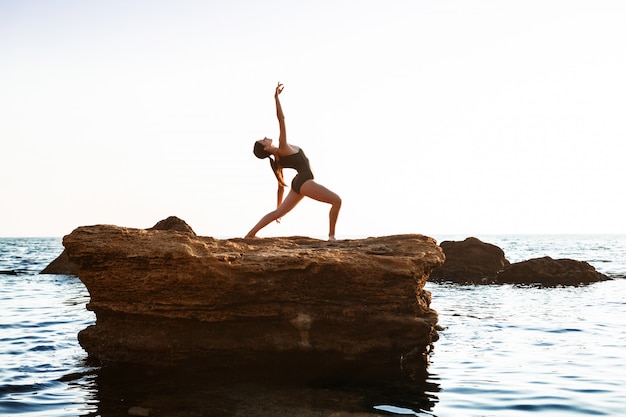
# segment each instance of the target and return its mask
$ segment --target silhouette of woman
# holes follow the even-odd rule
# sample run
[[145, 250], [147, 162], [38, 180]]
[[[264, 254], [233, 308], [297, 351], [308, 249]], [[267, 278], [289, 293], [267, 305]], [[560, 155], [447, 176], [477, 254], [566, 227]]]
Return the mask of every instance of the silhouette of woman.
[[[259, 221], [247, 234], [245, 238], [252, 238], [263, 228], [273, 221], [280, 222], [280, 218], [293, 209], [305, 196], [331, 205], [329, 216], [329, 240], [335, 240], [335, 227], [342, 202], [339, 196], [325, 187], [315, 182], [308, 159], [302, 149], [287, 142], [287, 138], [284, 117], [279, 97], [285, 87], [279, 82], [274, 95], [280, 131], [278, 147], [274, 146], [272, 139], [266, 137], [254, 143], [254, 155], [261, 159], [269, 158], [271, 167], [278, 181], [277, 204], [277, 209], [263, 216]], [[294, 168], [297, 173], [292, 182], [291, 189], [283, 202], [284, 187], [283, 168]]]

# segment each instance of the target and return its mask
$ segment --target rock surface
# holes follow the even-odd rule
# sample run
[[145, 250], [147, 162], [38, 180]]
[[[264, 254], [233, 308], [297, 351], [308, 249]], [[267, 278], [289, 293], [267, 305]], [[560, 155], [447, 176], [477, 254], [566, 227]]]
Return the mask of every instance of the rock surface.
[[50, 274], [63, 275], [78, 276], [78, 265], [70, 260], [67, 254], [67, 250], [64, 250], [61, 254], [40, 272], [40, 274]]
[[167, 218], [158, 222], [152, 227], [146, 230], [170, 230], [182, 232], [191, 234], [193, 236], [197, 236], [191, 227], [183, 220], [175, 216], [171, 216]]
[[[69, 260], [66, 249], [61, 254], [40, 272], [40, 274], [51, 274], [77, 276], [78, 274], [78, 265]], [[196, 237], [196, 234], [190, 226], [183, 220], [175, 216], [171, 216], [158, 222], [153, 226], [146, 230], [173, 230], [188, 233]]]
[[409, 358], [419, 358], [438, 337], [435, 328], [438, 314], [430, 308], [430, 293], [422, 288], [432, 270], [443, 263], [444, 255], [433, 239], [419, 235], [403, 235], [331, 242], [302, 237], [221, 240], [173, 231], [133, 229], [106, 225], [79, 227], [63, 240], [69, 259], [79, 265], [79, 277], [92, 296], [88, 308], [96, 313], [97, 323], [80, 332], [79, 341], [92, 358], [104, 361], [154, 364], [187, 360], [217, 363], [253, 361], [267, 356], [286, 364], [309, 359], [317, 367], [335, 362], [359, 364], [355, 367], [362, 370], [390, 365], [398, 369]]
[[512, 264], [506, 269], [497, 275], [497, 283], [540, 284], [545, 286], [568, 285], [575, 285], [586, 284], [611, 279], [602, 273], [597, 272], [595, 268], [586, 262], [569, 259], [553, 259], [550, 257], [543, 257], [528, 260]]
[[486, 243], [474, 237], [469, 237], [462, 241], [443, 241], [440, 245], [446, 257], [444, 265], [433, 270], [430, 281], [441, 282], [467, 283], [480, 284], [493, 283], [498, 273], [510, 265], [502, 249], [492, 244]]
[[564, 285], [577, 285], [611, 279], [596, 271], [594, 267], [586, 262], [567, 259], [555, 260], [549, 257], [537, 258], [521, 262], [510, 264], [501, 248], [473, 237], [469, 237], [462, 241], [443, 241], [440, 245], [445, 255], [445, 263], [440, 267], [435, 268], [430, 277], [430, 281], [441, 282], [450, 282], [464, 284], [539, 284], [547, 286]]

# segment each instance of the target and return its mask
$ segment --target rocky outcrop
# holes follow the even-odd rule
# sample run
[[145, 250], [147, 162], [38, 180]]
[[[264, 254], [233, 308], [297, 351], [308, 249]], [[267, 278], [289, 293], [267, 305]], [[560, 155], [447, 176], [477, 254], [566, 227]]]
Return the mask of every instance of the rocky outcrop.
[[465, 284], [540, 284], [545, 286], [566, 285], [577, 285], [611, 279], [609, 277], [596, 271], [594, 267], [586, 262], [567, 259], [561, 259], [555, 260], [549, 257], [536, 258], [521, 262], [510, 264], [506, 258], [503, 250], [495, 245], [483, 242], [473, 237], [469, 237], [462, 241], [443, 241], [440, 245], [446, 257], [443, 266], [435, 268], [431, 274], [430, 280], [436, 282], [449, 282]]
[[[64, 250], [61, 254], [40, 272], [40, 274], [51, 274], [77, 276], [78, 274], [78, 265], [70, 260], [67, 254], [67, 250]], [[145, 230], [172, 230], [191, 234], [192, 236], [196, 236], [196, 234], [190, 226], [183, 220], [175, 216], [171, 216], [158, 222], [150, 228]]]
[[63, 239], [70, 260], [79, 265], [79, 277], [92, 295], [87, 308], [96, 313], [97, 323], [80, 332], [79, 341], [91, 357], [102, 361], [150, 363], [191, 360], [207, 363], [224, 363], [273, 358], [279, 365], [308, 362], [320, 369], [331, 363], [354, 363], [357, 370], [375, 369], [380, 366], [404, 367], [411, 358], [420, 358], [438, 336], [435, 330], [438, 315], [430, 307], [430, 293], [423, 288], [432, 269], [443, 263], [444, 255], [433, 239], [419, 235], [403, 235], [329, 242], [303, 237], [221, 240], [168, 230], [146, 230], [101, 225], [78, 228]]
[[431, 276], [431, 280], [437, 282], [445, 282], [482, 284], [493, 283], [498, 273], [510, 265], [509, 261], [505, 257], [503, 250], [497, 246], [482, 241], [474, 237], [469, 237], [462, 241], [443, 241], [440, 245], [445, 255], [446, 259], [444, 265], [433, 270]]
[[175, 216], [171, 216], [167, 218], [158, 222], [152, 227], [146, 230], [170, 230], [182, 232], [191, 234], [192, 236], [196, 236], [196, 234], [190, 226], [183, 220]]
[[78, 265], [70, 260], [65, 249], [61, 254], [40, 272], [40, 274], [46, 274], [67, 275], [74, 276], [78, 275]]
[[536, 258], [512, 264], [505, 270], [498, 274], [497, 279], [497, 283], [536, 284], [540, 284], [545, 286], [568, 285], [575, 285], [586, 284], [611, 279], [602, 273], [597, 272], [595, 268], [586, 262], [569, 259], [553, 259], [550, 257], [543, 257], [541, 258]]

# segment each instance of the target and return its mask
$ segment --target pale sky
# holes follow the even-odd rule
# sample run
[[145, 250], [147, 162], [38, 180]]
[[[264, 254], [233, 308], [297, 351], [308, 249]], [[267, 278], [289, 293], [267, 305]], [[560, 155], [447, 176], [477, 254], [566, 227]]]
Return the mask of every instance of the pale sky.
[[[282, 96], [289, 141], [306, 150], [318, 182], [339, 194], [344, 201], [337, 228], [338, 239], [395, 234], [626, 233], [625, 153], [626, 113], [626, 3], [622, 0], [502, 0], [310, 1], [0, 0], [0, 236], [63, 236], [80, 225], [105, 224], [145, 228], [172, 214], [186, 220], [199, 235], [222, 237], [241, 237], [275, 205], [276, 182], [268, 163], [252, 156], [253, 141], [279, 135], [272, 92], [278, 80], [286, 85]], [[326, 238], [329, 206], [306, 199], [281, 221], [262, 230], [258, 236], [303, 235]], [[285, 170], [289, 184], [295, 171]]]

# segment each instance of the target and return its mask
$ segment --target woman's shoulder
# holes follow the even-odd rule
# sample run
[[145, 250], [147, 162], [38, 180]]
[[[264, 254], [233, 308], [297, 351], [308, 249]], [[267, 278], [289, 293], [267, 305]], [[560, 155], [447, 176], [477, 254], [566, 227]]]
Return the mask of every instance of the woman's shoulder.
[[285, 149], [279, 149], [278, 153], [279, 157], [286, 157], [295, 154], [299, 153], [301, 150], [301, 148], [295, 145], [286, 145], [289, 146]]

